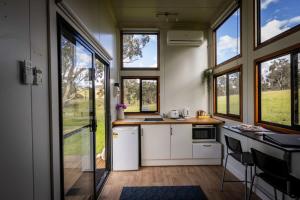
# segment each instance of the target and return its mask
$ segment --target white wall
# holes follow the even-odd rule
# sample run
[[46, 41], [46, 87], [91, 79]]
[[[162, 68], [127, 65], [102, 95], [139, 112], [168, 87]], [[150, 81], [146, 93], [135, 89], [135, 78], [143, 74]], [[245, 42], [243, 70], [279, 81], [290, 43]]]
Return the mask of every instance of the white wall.
[[[208, 67], [207, 36], [204, 40], [200, 47], [182, 46], [168, 46], [166, 40], [166, 36], [169, 29], [163, 28], [160, 31], [160, 71], [127, 71], [125, 70], [121, 71], [121, 76], [160, 76], [160, 113], [166, 113], [173, 109], [181, 109], [185, 107], [189, 107], [193, 116], [195, 115], [197, 110], [201, 109], [208, 111], [208, 101], [207, 86], [201, 83], [201, 73]], [[199, 30], [205, 30], [203, 29], [198, 29]], [[187, 28], [188, 31], [190, 28]]]
[[[119, 32], [116, 26], [116, 22], [112, 12], [110, 4], [108, 0], [67, 0], [63, 1], [68, 4], [70, 9], [74, 12], [76, 16], [83, 24], [87, 28], [89, 33], [94, 37], [96, 41], [112, 58], [110, 62], [110, 77], [111, 99], [110, 103], [111, 107], [111, 119], [114, 120], [116, 115], [115, 110], [115, 105], [117, 100], [113, 95], [113, 83], [118, 81], [118, 76], [117, 59], [118, 61], [117, 46], [118, 37]], [[51, 108], [52, 116], [51, 120], [52, 136], [52, 157], [53, 161], [52, 165], [53, 169], [53, 185], [54, 199], [60, 199], [60, 174], [59, 151], [59, 134], [58, 87], [58, 81], [57, 72], [58, 68], [57, 61], [57, 46], [55, 41], [57, 41], [56, 16], [57, 12], [61, 15], [84, 37], [92, 44], [94, 44], [85, 33], [66, 14], [60, 7], [55, 4], [55, 0], [50, 0], [49, 4], [50, 20], [49, 25], [51, 30], [50, 34], [51, 44], [51, 69]]]
[[[24, 1], [12, 0], [8, 1], [1, 1], [0, 6], [0, 27], [0, 56], [1, 54], [0, 64], [2, 71], [0, 74], [1, 87], [0, 92], [1, 99], [0, 110], [1, 137], [0, 142], [0, 151], [1, 157], [0, 171], [1, 199], [24, 199], [28, 200], [37, 199], [51, 199], [50, 164], [49, 112], [48, 89], [48, 65], [47, 32], [47, 0], [24, 0]], [[33, 65], [38, 67], [43, 70], [43, 82], [42, 86], [21, 85], [19, 78], [20, 75], [19, 62], [25, 60], [32, 60]]]
[[[253, 20], [254, 19], [253, 14], [253, 0], [249, 1], [242, 1], [242, 57], [234, 61], [228, 63], [221, 67], [215, 69], [215, 73], [217, 73], [231, 68], [241, 64], [243, 65], [243, 123], [247, 123], [252, 124], [254, 123], [254, 60], [256, 59], [296, 44], [300, 42], [300, 33], [299, 31], [277, 41], [268, 45], [257, 50], [254, 50]], [[296, 153], [293, 157], [293, 174], [298, 177], [300, 177], [300, 155]], [[266, 147], [259, 143], [255, 143], [255, 148], [263, 150], [275, 156], [282, 157], [278, 152], [271, 148]], [[242, 167], [235, 164], [230, 161], [232, 165], [231, 170], [234, 174], [241, 178], [242, 178], [239, 174], [244, 173]], [[213, 52], [212, 40], [212, 30], [210, 30], [209, 41], [210, 49], [210, 53]], [[272, 196], [273, 192], [270, 187], [262, 184], [268, 194]], [[226, 119], [222, 119], [227, 123], [225, 125], [238, 124], [238, 122], [231, 121]], [[213, 56], [211, 56], [209, 62], [213, 66]], [[226, 133], [221, 129], [221, 138]], [[248, 141], [249, 145], [244, 149], [248, 150], [251, 146]], [[212, 112], [212, 105], [210, 109]]]

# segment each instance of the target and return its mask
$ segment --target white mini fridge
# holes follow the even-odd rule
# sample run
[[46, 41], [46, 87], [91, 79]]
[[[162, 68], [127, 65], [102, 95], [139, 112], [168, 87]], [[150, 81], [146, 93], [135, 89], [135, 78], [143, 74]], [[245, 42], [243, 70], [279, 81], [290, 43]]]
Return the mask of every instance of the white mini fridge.
[[139, 129], [137, 126], [121, 126], [117, 127], [113, 127], [113, 170], [116, 171], [134, 170], [138, 170], [139, 168], [139, 141], [138, 137]]

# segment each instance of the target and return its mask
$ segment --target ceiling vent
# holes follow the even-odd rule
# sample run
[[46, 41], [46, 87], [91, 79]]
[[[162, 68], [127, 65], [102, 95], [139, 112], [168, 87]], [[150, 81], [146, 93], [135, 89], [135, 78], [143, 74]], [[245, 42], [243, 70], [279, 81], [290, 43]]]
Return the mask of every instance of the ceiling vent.
[[203, 31], [189, 31], [177, 30], [167, 31], [167, 43], [168, 45], [172, 45], [191, 46], [200, 46], [203, 41], [204, 37], [203, 35]]

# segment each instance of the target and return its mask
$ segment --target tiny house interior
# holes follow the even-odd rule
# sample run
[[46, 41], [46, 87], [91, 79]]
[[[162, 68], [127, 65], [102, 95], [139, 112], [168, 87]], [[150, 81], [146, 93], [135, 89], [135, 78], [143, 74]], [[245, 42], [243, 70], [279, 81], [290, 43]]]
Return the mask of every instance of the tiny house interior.
[[300, 20], [300, 4], [297, 0], [72, 0], [0, 0], [0, 65], [3, 70], [1, 74], [1, 157], [1, 199], [48, 200], [94, 200], [98, 199], [109, 200], [185, 200], [294, 199], [300, 198]]

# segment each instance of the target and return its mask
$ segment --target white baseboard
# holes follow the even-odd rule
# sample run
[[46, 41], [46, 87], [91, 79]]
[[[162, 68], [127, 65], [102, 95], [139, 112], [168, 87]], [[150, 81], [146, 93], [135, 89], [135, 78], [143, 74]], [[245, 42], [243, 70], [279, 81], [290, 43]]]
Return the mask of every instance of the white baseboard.
[[142, 160], [141, 163], [142, 166], [166, 166], [183, 165], [221, 165], [221, 159], [181, 159], [183, 160], [177, 159], [179, 160]]

